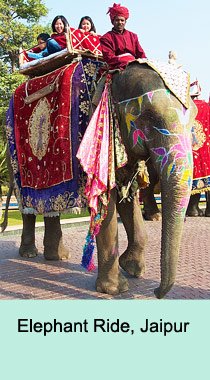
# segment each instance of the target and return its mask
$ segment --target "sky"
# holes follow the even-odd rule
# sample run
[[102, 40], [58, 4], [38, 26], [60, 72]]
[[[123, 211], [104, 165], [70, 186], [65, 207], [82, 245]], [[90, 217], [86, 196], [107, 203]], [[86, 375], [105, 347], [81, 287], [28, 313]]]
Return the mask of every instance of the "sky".
[[[129, 30], [137, 33], [140, 42], [148, 58], [164, 61], [168, 61], [168, 51], [175, 50], [177, 54], [177, 59], [184, 69], [190, 73], [191, 82], [197, 79], [200, 83], [202, 91], [200, 98], [208, 101], [210, 92], [210, 77], [209, 73], [210, 67], [210, 0], [177, 0], [173, 1], [169, 0], [125, 0], [120, 3], [129, 8], [130, 16], [125, 27]], [[77, 1], [63, 0], [42, 0], [49, 10], [48, 16], [42, 19], [42, 24], [51, 22], [56, 15], [64, 15], [69, 22], [70, 26], [77, 28], [81, 17], [87, 15], [91, 17], [99, 34], [103, 34], [112, 28], [109, 16], [106, 14], [109, 7], [113, 5], [112, 1], [102, 0], [81, 0]]]

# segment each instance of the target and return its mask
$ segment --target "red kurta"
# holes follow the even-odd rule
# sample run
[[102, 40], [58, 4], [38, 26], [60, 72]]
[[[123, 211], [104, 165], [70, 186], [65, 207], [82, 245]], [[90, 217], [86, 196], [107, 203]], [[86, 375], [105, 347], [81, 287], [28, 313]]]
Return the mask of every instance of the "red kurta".
[[[100, 42], [104, 59], [104, 61], [108, 63], [110, 69], [119, 68], [124, 68], [128, 62], [138, 58], [147, 58], [144, 51], [139, 43], [138, 38], [136, 34], [125, 29], [122, 34], [112, 29], [113, 30], [108, 32], [100, 38]], [[119, 56], [126, 54], [125, 56]]]
[[62, 49], [65, 49], [67, 45], [66, 44], [66, 36], [64, 32], [62, 33], [52, 33], [51, 38], [57, 41], [58, 45], [59, 44]]

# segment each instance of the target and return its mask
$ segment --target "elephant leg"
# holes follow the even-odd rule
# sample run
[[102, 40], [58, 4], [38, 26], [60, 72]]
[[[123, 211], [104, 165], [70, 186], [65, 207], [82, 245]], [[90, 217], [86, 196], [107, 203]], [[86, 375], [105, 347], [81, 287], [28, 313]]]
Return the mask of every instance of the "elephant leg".
[[128, 240], [128, 244], [127, 248], [124, 253], [120, 256], [119, 261], [120, 265], [125, 271], [131, 275], [136, 277], [140, 277], [145, 271], [145, 258], [144, 253], [145, 247], [147, 240], [147, 236], [142, 216], [140, 207], [137, 200], [136, 196], [133, 201], [124, 203], [117, 203], [117, 211], [118, 211], [126, 231]]
[[21, 239], [21, 244], [19, 250], [19, 252], [20, 256], [28, 258], [32, 258], [37, 256], [38, 252], [38, 251], [35, 245], [35, 228], [36, 216], [32, 214], [22, 214], [23, 226], [22, 234]]
[[203, 216], [203, 212], [199, 207], [199, 203], [201, 194], [199, 193], [197, 193], [192, 195], [191, 194], [190, 198], [186, 213], [187, 216], [194, 217], [199, 216]]
[[209, 191], [205, 193], [206, 197], [206, 206], [205, 215], [206, 217], [210, 217], [210, 191]]
[[118, 228], [117, 224], [116, 203], [116, 192], [112, 191], [111, 199], [108, 206], [108, 213], [106, 218], [103, 222], [101, 226], [99, 234], [96, 237], [98, 260], [98, 276], [96, 282], [96, 291], [109, 294], [114, 295], [124, 291], [128, 291], [128, 283], [127, 281], [120, 272], [119, 264], [118, 243]]
[[156, 186], [159, 180], [159, 179], [154, 167], [149, 160], [147, 164], [147, 166], [149, 174], [150, 185], [146, 188], [141, 190], [141, 197], [143, 204], [143, 215], [145, 220], [156, 221], [157, 221], [161, 220], [161, 214], [160, 210], [159, 210], [155, 199], [154, 192], [155, 184]]
[[44, 256], [46, 260], [57, 260], [68, 259], [69, 257], [69, 253], [68, 249], [64, 246], [62, 237], [62, 233], [60, 221], [60, 217], [58, 216], [56, 217], [44, 217], [45, 230], [44, 235]]

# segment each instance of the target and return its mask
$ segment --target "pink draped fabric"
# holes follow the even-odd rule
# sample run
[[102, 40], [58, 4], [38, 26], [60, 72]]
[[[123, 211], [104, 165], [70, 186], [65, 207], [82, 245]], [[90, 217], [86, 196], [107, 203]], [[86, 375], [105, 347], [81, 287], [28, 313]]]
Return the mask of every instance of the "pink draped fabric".
[[86, 132], [81, 143], [76, 157], [79, 159], [84, 170], [88, 176], [85, 192], [88, 199], [89, 206], [97, 213], [98, 203], [98, 197], [107, 190], [109, 173], [108, 174], [109, 162], [109, 114], [108, 89], [106, 84], [101, 100], [96, 109], [87, 128]]
[[121, 141], [119, 128], [111, 100], [110, 93], [110, 85], [111, 79], [107, 77], [107, 81], [99, 104], [94, 113], [84, 135], [78, 151], [77, 156], [82, 166], [88, 177], [85, 191], [91, 211], [90, 227], [83, 250], [82, 265], [89, 270], [95, 269], [92, 256], [94, 249], [94, 241], [95, 237], [100, 231], [101, 224], [106, 217], [111, 191], [116, 185], [115, 178], [115, 170], [120, 167], [124, 166], [127, 162], [127, 155], [124, 146]]

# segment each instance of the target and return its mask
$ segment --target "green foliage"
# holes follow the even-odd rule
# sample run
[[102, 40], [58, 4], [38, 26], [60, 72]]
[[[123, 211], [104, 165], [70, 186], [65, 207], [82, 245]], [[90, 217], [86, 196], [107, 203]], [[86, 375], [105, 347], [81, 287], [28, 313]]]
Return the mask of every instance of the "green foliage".
[[6, 156], [7, 145], [5, 144], [3, 148], [4, 149], [0, 151], [0, 188], [2, 185], [6, 185], [9, 181], [9, 176], [7, 167]]
[[24, 48], [28, 48], [36, 44], [36, 38], [37, 34], [44, 30], [38, 23], [41, 17], [47, 15], [48, 10], [41, 0], [0, 0], [0, 56], [3, 61], [9, 64], [11, 72], [14, 72], [18, 64], [18, 56], [20, 47]]
[[24, 81], [25, 81], [25, 77], [17, 72], [16, 70], [15, 72], [10, 74], [8, 71], [7, 66], [0, 61], [0, 69], [1, 73], [0, 82], [0, 120], [4, 119], [3, 118], [2, 114], [5, 112], [5, 108], [7, 108], [9, 99], [10, 99], [12, 94], [17, 87]]
[[25, 79], [25, 77], [19, 74], [17, 70], [19, 67], [19, 48], [27, 49], [37, 44], [37, 35], [41, 32], [49, 32], [49, 25], [44, 27], [38, 23], [40, 18], [48, 14], [48, 10], [41, 0], [0, 0], [0, 82], [0, 150], [4, 145], [5, 138], [4, 136], [6, 113], [12, 93]]
[[9, 103], [9, 101], [15, 89], [24, 81], [25, 81], [25, 77], [17, 72], [17, 71], [11, 74], [7, 72], [7, 66], [0, 61], [0, 70], [1, 74], [0, 81], [0, 152], [6, 141], [5, 131], [6, 119], [6, 111], [8, 107]]
[[[8, 226], [11, 226], [22, 225], [22, 219], [21, 214], [19, 210], [9, 210], [8, 219]], [[88, 217], [89, 215], [88, 211], [82, 211], [81, 214], [61, 214], [61, 219], [64, 220], [79, 218], [84, 217]], [[36, 220], [36, 222], [43, 222], [43, 216], [41, 215], [37, 215]], [[4, 214], [2, 217], [2, 221], [3, 219], [3, 218]]]

